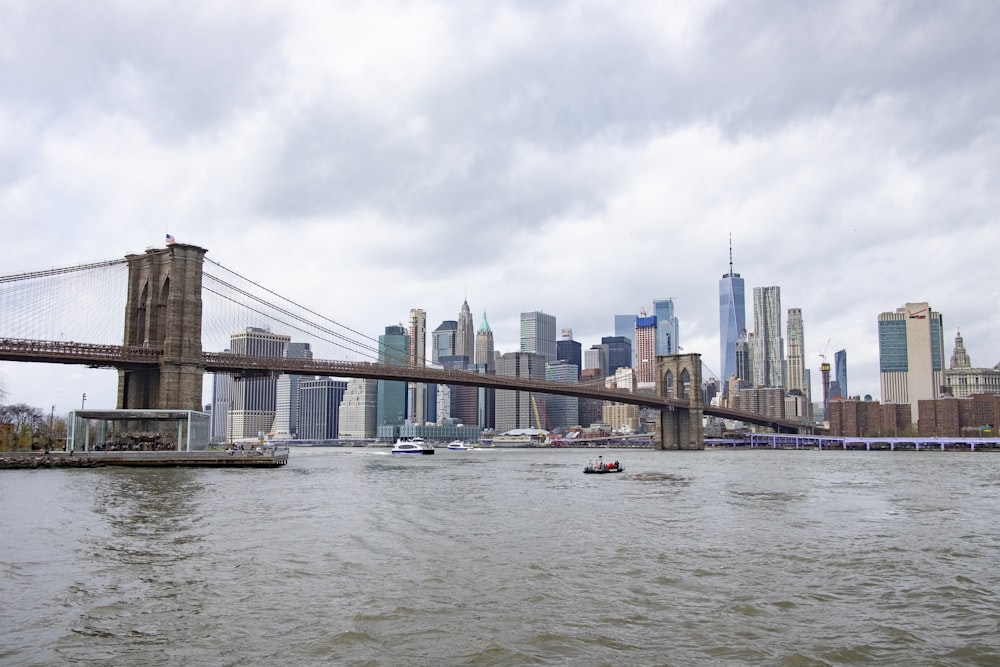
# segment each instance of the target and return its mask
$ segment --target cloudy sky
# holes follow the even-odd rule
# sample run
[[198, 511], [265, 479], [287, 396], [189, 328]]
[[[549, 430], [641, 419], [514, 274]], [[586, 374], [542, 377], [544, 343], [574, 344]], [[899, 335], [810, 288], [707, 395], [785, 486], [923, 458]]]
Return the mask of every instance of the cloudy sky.
[[[519, 312], [543, 309], [587, 348], [613, 332], [613, 315], [651, 309], [652, 299], [674, 297], [684, 351], [700, 352], [708, 369], [719, 372], [718, 280], [728, 269], [729, 238], [749, 296], [755, 286], [780, 285], [783, 308], [803, 309], [808, 367], [818, 369], [820, 352], [848, 349], [850, 393], [879, 395], [876, 316], [910, 301], [927, 301], [944, 315], [947, 357], [959, 327], [975, 366], [1000, 362], [1000, 289], [998, 285], [1000, 120], [1000, 3], [983, 2], [480, 2], [73, 2], [0, 0], [0, 275], [114, 258], [162, 244], [165, 233], [209, 249], [209, 257], [337, 321], [374, 336], [423, 307], [431, 330], [469, 301], [477, 325], [486, 311], [500, 352], [517, 350]], [[113, 406], [116, 376], [108, 371], [1, 363], [0, 377], [11, 401], [72, 410], [87, 391], [89, 408]]]

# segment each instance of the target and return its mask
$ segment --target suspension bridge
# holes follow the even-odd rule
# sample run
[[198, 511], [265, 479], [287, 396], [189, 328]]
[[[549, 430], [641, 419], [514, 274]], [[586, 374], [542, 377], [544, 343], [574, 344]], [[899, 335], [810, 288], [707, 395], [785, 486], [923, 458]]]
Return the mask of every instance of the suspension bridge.
[[[703, 448], [702, 415], [710, 415], [763, 425], [780, 432], [797, 432], [803, 425], [701, 403], [701, 362], [698, 353], [657, 358], [657, 394], [642, 394], [595, 385], [537, 380], [410, 364], [408, 359], [394, 359], [375, 339], [295, 302], [208, 258], [204, 248], [177, 243], [114, 259], [0, 277], [0, 360], [82, 365], [118, 369], [118, 409], [202, 409], [203, 373], [227, 373], [242, 377], [275, 374], [361, 378], [466, 386], [555, 394], [652, 407], [659, 411], [658, 432], [661, 448]], [[227, 351], [232, 333], [260, 326], [310, 344], [312, 358], [253, 356]]]

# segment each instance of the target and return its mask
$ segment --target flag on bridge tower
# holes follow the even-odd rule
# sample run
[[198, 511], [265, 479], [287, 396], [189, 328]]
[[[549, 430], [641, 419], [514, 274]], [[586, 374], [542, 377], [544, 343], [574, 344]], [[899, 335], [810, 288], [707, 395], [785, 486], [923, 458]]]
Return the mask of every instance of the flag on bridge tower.
[[169, 245], [175, 243], [175, 239], [171, 234], [167, 233], [166, 236], [166, 244]]

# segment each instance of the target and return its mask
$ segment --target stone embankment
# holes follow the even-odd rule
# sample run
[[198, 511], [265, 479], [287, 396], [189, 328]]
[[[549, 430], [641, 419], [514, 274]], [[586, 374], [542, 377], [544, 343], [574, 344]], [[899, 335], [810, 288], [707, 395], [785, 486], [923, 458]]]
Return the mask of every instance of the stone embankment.
[[77, 457], [64, 454], [51, 454], [39, 452], [0, 452], [0, 469], [63, 468], [86, 468], [99, 467], [102, 463], [83, 457]]

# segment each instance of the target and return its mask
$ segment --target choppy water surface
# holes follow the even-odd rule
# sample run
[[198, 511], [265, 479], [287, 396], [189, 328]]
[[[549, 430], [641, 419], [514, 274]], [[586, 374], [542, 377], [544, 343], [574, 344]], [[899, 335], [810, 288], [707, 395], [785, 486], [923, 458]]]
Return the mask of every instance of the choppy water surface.
[[387, 450], [295, 449], [288, 467], [275, 470], [118, 469], [2, 471], [0, 480], [0, 665], [549, 665], [1000, 665], [1000, 473], [1000, 456], [987, 453], [707, 452], [602, 451], [624, 461], [625, 474], [584, 476], [581, 469], [594, 452], [585, 450], [439, 450], [434, 457], [390, 456]]

